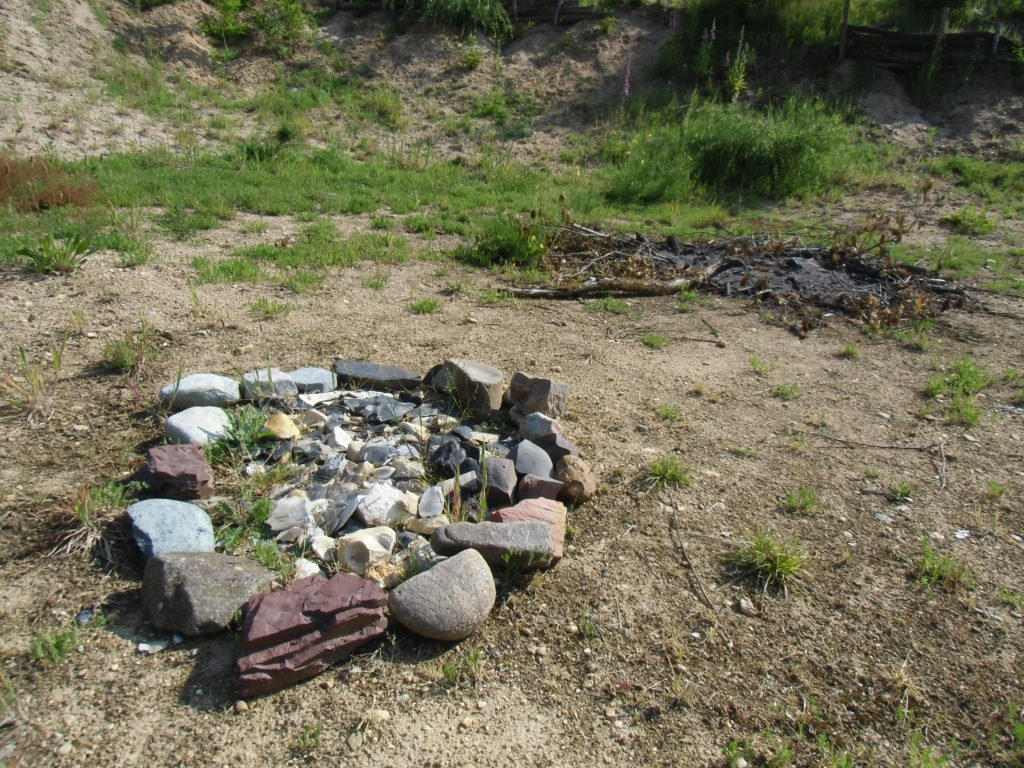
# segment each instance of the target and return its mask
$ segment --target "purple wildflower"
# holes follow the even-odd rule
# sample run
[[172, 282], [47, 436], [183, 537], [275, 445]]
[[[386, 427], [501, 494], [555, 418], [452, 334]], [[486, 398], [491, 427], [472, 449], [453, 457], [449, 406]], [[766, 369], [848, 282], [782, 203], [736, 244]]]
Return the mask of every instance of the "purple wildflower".
[[675, 30], [679, 28], [680, 24], [680, 16], [678, 11], [674, 11], [670, 18], [670, 29]]

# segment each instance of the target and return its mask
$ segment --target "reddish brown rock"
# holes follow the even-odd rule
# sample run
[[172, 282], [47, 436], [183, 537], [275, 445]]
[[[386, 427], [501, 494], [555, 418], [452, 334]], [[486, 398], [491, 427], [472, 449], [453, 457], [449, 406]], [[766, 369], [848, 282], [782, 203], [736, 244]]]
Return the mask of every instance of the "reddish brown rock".
[[492, 513], [489, 519], [495, 522], [506, 523], [516, 522], [537, 521], [545, 522], [550, 526], [554, 545], [554, 555], [552, 563], [556, 562], [563, 556], [567, 522], [567, 511], [565, 505], [558, 501], [544, 498], [535, 498], [521, 501], [514, 506], [498, 510]]
[[521, 500], [538, 498], [557, 499], [563, 487], [563, 483], [555, 478], [529, 474], [521, 479], [517, 488], [517, 494]]
[[181, 499], [208, 498], [212, 493], [214, 478], [201, 446], [194, 444], [170, 444], [156, 446], [148, 450], [146, 466], [140, 472], [140, 478], [150, 486], [152, 490], [165, 497]]
[[568, 455], [560, 459], [556, 467], [555, 477], [563, 483], [561, 490], [557, 497], [574, 504], [580, 504], [590, 499], [596, 491], [597, 487], [596, 480], [590, 467], [586, 462], [573, 455]]
[[564, 409], [569, 392], [567, 385], [548, 379], [530, 376], [519, 371], [512, 378], [510, 385], [503, 398], [504, 404], [510, 408], [509, 417], [518, 426], [526, 416], [535, 412], [557, 419]]
[[240, 696], [248, 697], [270, 693], [316, 675], [347, 656], [359, 647], [383, 634], [387, 624], [382, 610], [387, 596], [374, 582], [349, 574], [339, 573], [329, 579], [319, 575], [295, 580], [285, 589], [259, 595], [248, 601], [242, 635], [242, 654], [238, 660]]

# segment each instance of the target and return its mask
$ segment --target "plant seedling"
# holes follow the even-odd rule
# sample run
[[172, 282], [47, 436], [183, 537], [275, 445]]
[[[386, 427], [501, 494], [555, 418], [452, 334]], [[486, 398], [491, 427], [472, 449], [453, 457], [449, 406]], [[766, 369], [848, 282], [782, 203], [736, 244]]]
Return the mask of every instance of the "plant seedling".
[[439, 300], [432, 298], [427, 298], [414, 302], [409, 305], [409, 310], [414, 314], [430, 314], [441, 308], [442, 304]]
[[820, 501], [816, 493], [813, 489], [804, 487], [788, 493], [781, 500], [781, 507], [783, 511], [790, 512], [798, 512], [808, 514], [812, 513], [818, 510], [820, 506]]

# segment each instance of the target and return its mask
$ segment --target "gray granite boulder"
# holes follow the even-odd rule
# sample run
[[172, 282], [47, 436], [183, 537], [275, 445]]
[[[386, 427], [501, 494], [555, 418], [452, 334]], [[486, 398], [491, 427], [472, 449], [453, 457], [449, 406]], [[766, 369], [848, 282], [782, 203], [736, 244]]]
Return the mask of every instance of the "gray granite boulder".
[[429, 638], [445, 641], [457, 641], [469, 636], [485, 622], [496, 600], [496, 590], [490, 569], [480, 553], [471, 549], [466, 549], [403, 582], [392, 591], [388, 599], [389, 612], [396, 621], [411, 631]]
[[147, 499], [128, 506], [127, 511], [135, 541], [146, 558], [171, 552], [212, 552], [214, 548], [214, 533], [212, 523], [206, 511], [195, 505], [186, 502], [168, 499]]
[[505, 564], [510, 557], [517, 557], [526, 568], [543, 568], [551, 564], [555, 551], [551, 528], [543, 522], [534, 521], [504, 523], [486, 522], [476, 523], [464, 522], [451, 524], [434, 532], [430, 540], [431, 545], [438, 554], [451, 556], [468, 549], [477, 550], [488, 564], [499, 566]]
[[484, 363], [460, 358], [451, 358], [435, 368], [426, 376], [426, 383], [437, 392], [448, 396], [455, 400], [461, 408], [471, 413], [486, 414], [501, 407], [503, 391], [503, 375], [500, 370]]
[[157, 629], [193, 635], [217, 632], [226, 629], [238, 612], [253, 595], [272, 589], [277, 582], [277, 574], [249, 559], [212, 552], [171, 552], [156, 555], [147, 562], [142, 583], [142, 601], [150, 622]]
[[239, 382], [231, 378], [215, 374], [201, 373], [186, 376], [161, 388], [158, 398], [162, 404], [174, 410], [181, 410], [195, 406], [229, 406], [239, 402], [241, 396]]
[[165, 425], [165, 436], [170, 443], [191, 443], [201, 446], [224, 439], [228, 434], [230, 427], [230, 420], [227, 412], [222, 408], [211, 406], [195, 406], [169, 416]]
[[243, 374], [243, 393], [246, 399], [254, 401], [295, 397], [298, 393], [298, 386], [291, 376], [280, 369], [271, 367], [254, 370]]
[[385, 365], [364, 361], [348, 361], [339, 359], [334, 362], [334, 371], [337, 375], [339, 384], [358, 388], [394, 392], [413, 391], [422, 385], [422, 375], [396, 366]]
[[336, 378], [333, 372], [324, 368], [316, 367], [304, 367], [293, 371], [289, 375], [296, 385], [300, 393], [323, 393], [333, 391], [336, 385]]

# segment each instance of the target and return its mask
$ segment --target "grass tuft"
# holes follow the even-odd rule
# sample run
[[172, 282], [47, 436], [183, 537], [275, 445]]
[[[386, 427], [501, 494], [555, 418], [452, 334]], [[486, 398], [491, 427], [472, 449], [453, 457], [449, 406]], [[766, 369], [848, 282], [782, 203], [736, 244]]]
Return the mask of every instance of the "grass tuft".
[[780, 508], [785, 512], [810, 514], [819, 510], [820, 506], [820, 500], [817, 494], [813, 489], [804, 487], [788, 493], [781, 500]]
[[735, 578], [753, 581], [765, 594], [769, 591], [788, 593], [789, 588], [799, 582], [807, 556], [794, 542], [775, 539], [765, 533], [756, 533], [749, 541], [744, 542], [725, 554], [721, 558], [727, 569]]
[[922, 536], [921, 542], [922, 554], [918, 568], [917, 577], [918, 582], [928, 586], [938, 586], [947, 591], [972, 590], [975, 582], [966, 567], [958, 563], [948, 556], [940, 554], [933, 546], [928, 536]]
[[647, 469], [644, 481], [645, 485], [648, 489], [687, 486], [692, 484], [693, 480], [690, 470], [682, 465], [677, 457], [670, 455], [666, 455], [651, 462]]
[[442, 308], [442, 302], [433, 298], [424, 298], [408, 305], [409, 312], [420, 315], [433, 313]]

